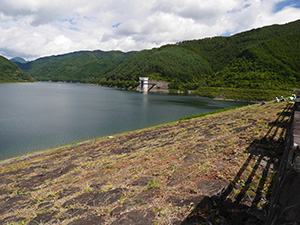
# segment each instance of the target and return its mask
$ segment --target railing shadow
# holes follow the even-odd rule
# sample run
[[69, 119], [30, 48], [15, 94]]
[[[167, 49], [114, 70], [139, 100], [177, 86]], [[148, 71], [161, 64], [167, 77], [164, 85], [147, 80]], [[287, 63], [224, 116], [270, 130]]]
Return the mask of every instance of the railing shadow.
[[[263, 224], [266, 217], [273, 184], [275, 179], [275, 174], [270, 174], [271, 170], [276, 171], [278, 170], [281, 158], [284, 150], [287, 131], [291, 125], [290, 120], [292, 114], [293, 104], [288, 104], [284, 110], [280, 113], [275, 121], [270, 124], [270, 128], [263, 138], [255, 140], [246, 149], [250, 154], [234, 178], [223, 192], [219, 196], [205, 197], [185, 219], [181, 225], [190, 224], [208, 224], [212, 225], [217, 224], [235, 224], [239, 225], [246, 224]], [[269, 185], [266, 191], [265, 185], [267, 181]]]

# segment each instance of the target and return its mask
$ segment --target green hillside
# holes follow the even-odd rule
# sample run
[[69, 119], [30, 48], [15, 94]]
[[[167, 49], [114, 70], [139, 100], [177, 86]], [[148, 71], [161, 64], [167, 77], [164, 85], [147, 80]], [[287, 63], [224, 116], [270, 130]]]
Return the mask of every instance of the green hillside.
[[1, 56], [0, 57], [0, 83], [13, 82], [23, 82], [27, 81], [31, 82], [34, 81], [31, 76], [27, 73], [23, 72], [16, 64]]
[[173, 88], [177, 89], [181, 87], [182, 84], [199, 84], [204, 77], [203, 74], [210, 74], [212, 70], [208, 62], [199, 55], [184, 49], [179, 48], [175, 46], [167, 46], [158, 49], [146, 50], [135, 53], [121, 64], [106, 74], [106, 76], [98, 81], [101, 84], [116, 86], [125, 88], [131, 85], [138, 85], [137, 82], [140, 76], [146, 76], [153, 80], [160, 80], [172, 82]]
[[220, 87], [266, 89], [288, 89], [292, 87], [298, 87], [300, 79], [300, 43], [300, 20], [286, 25], [275, 25], [249, 31], [235, 35], [231, 37], [222, 37], [208, 38], [200, 40], [186, 41], [172, 45], [167, 45], [157, 49], [138, 52], [130, 57], [110, 72], [102, 79], [98, 82], [104, 83], [108, 80], [115, 85], [125, 80], [137, 80], [139, 76], [147, 76], [171, 82], [171, 86], [175, 89], [202, 87]]
[[[294, 22], [283, 25], [274, 25], [248, 31], [234, 35], [230, 37], [218, 37], [202, 39], [202, 40], [185, 41], [177, 44], [177, 46], [186, 49], [188, 49], [202, 56], [210, 63], [212, 67], [215, 72], [219, 71], [223, 68], [235, 58], [240, 56], [244, 50], [250, 48], [259, 46], [262, 43], [266, 41], [277, 40], [279, 45], [277, 46], [268, 46], [273, 53], [277, 51], [272, 50], [275, 47], [278, 51], [281, 45], [286, 45], [285, 41], [299, 42], [300, 28], [300, 20]], [[295, 49], [293, 50], [299, 50], [299, 46], [295, 45], [290, 47]], [[291, 35], [293, 38], [298, 37], [298, 41], [290, 38]], [[280, 50], [278, 53], [281, 54]]]
[[138, 77], [146, 76], [154, 80], [168, 81], [171, 91], [181, 91], [194, 90], [194, 94], [198, 94], [203, 96], [242, 99], [241, 95], [242, 91], [244, 96], [248, 94], [250, 99], [257, 100], [272, 98], [276, 95], [280, 95], [291, 92], [293, 88], [300, 88], [300, 20], [283, 25], [274, 25], [248, 31], [228, 37], [221, 37], [207, 38], [199, 40], [185, 41], [152, 49], [126, 53], [118, 51], [104, 52], [100, 51], [88, 52], [79, 52], [42, 58], [29, 63], [18, 65], [25, 71], [29, 73], [38, 80], [45, 80], [75, 82], [85, 82], [96, 83], [100, 85], [124, 88], [128, 89], [135, 88], [138, 84]]
[[[284, 25], [275, 25], [252, 30], [235, 35], [231, 37], [217, 37], [198, 40], [180, 42], [175, 45], [167, 45], [160, 48], [147, 51], [141, 51], [130, 57], [105, 76], [112, 81], [121, 83], [125, 80], [137, 79], [138, 76], [154, 76], [170, 82], [170, 87], [175, 90], [179, 89], [184, 91], [197, 89], [196, 94], [213, 97], [218, 96], [217, 88], [222, 88], [222, 93], [221, 97], [241, 98], [237, 96], [241, 89], [248, 90], [254, 100], [259, 100], [267, 98], [271, 98], [275, 95], [291, 92], [292, 88], [300, 86], [300, 20]], [[231, 92], [230, 96], [225, 94]], [[236, 93], [233, 94], [235, 88]], [[265, 94], [262, 94], [262, 89]]]
[[23, 70], [29, 73], [36, 79], [42, 81], [46, 81], [50, 80], [54, 81], [77, 82], [93, 82], [94, 77], [100, 77], [111, 69], [111, 67], [116, 65], [133, 53], [125, 53], [118, 51], [102, 52], [104, 51], [82, 51], [78, 52], [55, 56], [41, 58], [26, 64], [18, 64]]

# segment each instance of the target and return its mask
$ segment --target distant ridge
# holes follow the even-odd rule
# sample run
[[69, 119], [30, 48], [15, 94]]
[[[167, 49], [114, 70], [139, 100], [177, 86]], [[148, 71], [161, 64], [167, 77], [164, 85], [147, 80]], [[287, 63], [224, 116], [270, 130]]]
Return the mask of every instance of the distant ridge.
[[9, 60], [15, 63], [20, 63], [24, 64], [28, 62], [24, 59], [20, 57], [15, 57]]
[[118, 51], [113, 51], [107, 52], [98, 50], [96, 51], [81, 51], [59, 55], [40, 58], [25, 64], [18, 62], [17, 63], [22, 70], [28, 72], [33, 77], [38, 80], [42, 81], [46, 81], [50, 80], [53, 81], [76, 82], [94, 82], [94, 77], [101, 77], [108, 71], [120, 63], [134, 52], [125, 53]]

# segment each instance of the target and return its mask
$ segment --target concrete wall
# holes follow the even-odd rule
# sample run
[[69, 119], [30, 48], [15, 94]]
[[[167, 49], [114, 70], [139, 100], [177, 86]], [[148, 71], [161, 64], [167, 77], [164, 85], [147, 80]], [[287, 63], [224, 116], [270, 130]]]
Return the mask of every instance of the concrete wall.
[[[148, 88], [151, 88], [155, 83], [155, 86], [148, 92], [151, 93], [167, 93], [165, 94], [169, 93], [169, 91], [168, 84], [170, 83], [163, 81], [157, 81], [149, 80], [148, 83]], [[140, 84], [137, 88], [137, 91], [142, 92], [143, 92], [145, 91], [141, 89]]]
[[163, 81], [149, 81], [150, 86], [155, 83], [156, 84], [150, 91], [150, 93], [169, 93], [169, 91], [168, 84], [170, 83]]

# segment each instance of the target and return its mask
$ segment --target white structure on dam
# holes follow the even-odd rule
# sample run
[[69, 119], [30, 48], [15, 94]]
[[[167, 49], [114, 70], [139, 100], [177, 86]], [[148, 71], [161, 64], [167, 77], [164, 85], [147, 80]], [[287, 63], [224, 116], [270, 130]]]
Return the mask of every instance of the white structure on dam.
[[149, 93], [148, 92], [149, 87], [148, 82], [149, 78], [147, 77], [139, 77], [140, 87], [140, 91], [144, 93], [145, 94]]

